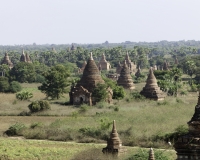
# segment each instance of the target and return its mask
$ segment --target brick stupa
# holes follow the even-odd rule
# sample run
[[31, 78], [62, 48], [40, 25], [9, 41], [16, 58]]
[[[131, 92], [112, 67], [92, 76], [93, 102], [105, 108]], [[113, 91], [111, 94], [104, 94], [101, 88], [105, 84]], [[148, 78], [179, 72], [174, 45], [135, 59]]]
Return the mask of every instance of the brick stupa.
[[113, 122], [113, 126], [112, 131], [110, 135], [110, 137], [107, 141], [107, 147], [102, 149], [103, 154], [104, 153], [108, 153], [117, 154], [126, 152], [126, 150], [122, 145], [122, 143], [118, 135], [116, 128], [115, 119]]
[[151, 149], [150, 147], [149, 156], [148, 160], [155, 160], [154, 156], [154, 152], [152, 148]]
[[141, 70], [139, 65], [137, 72], [136, 71], [135, 75], [137, 78], [141, 76]]
[[[85, 103], [91, 105], [96, 103], [95, 99], [92, 97], [92, 93], [97, 84], [103, 84], [105, 83], [101, 76], [101, 75], [97, 66], [92, 56], [92, 52], [83, 72], [83, 74], [81, 79], [77, 84], [77, 85], [72, 87], [70, 93], [69, 92], [70, 98], [70, 102], [75, 105], [79, 105], [83, 103]], [[111, 103], [112, 102], [112, 95], [108, 95], [108, 97], [111, 97], [111, 98], [107, 99], [107, 101]], [[108, 93], [108, 94], [112, 94], [112, 93], [109, 88]]]
[[158, 87], [157, 81], [152, 69], [153, 68], [150, 68], [148, 77], [146, 83], [145, 87], [143, 89], [140, 93], [142, 95], [146, 97], [147, 98], [154, 100], [164, 100], [165, 96], [165, 95], [160, 89], [160, 87]]
[[129, 57], [129, 55], [127, 51], [125, 58], [125, 60], [129, 69], [130, 69], [130, 73], [135, 73], [136, 71], [136, 66], [131, 60]]
[[130, 72], [129, 68], [126, 63], [126, 61], [125, 59], [123, 66], [121, 70], [120, 75], [118, 78], [117, 83], [119, 86], [122, 86], [126, 89], [135, 89], [135, 88], [132, 78], [130, 74]]
[[23, 48], [22, 53], [22, 54], [20, 58], [20, 62], [23, 62], [32, 63], [28, 54], [27, 52], [25, 55], [24, 50]]
[[198, 102], [196, 106], [195, 107], [195, 111], [193, 116], [189, 122], [187, 123], [189, 127], [189, 132], [186, 134], [182, 136], [179, 136], [177, 141], [175, 142], [174, 147], [177, 153], [177, 160], [195, 160], [200, 159], [200, 91], [199, 93]]
[[8, 65], [10, 69], [13, 68], [13, 63], [11, 62], [7, 52], [6, 52], [4, 57], [1, 63], [1, 65], [4, 64]]
[[101, 70], [109, 70], [111, 67], [110, 63], [106, 60], [105, 55], [106, 54], [103, 54], [98, 64], [98, 66], [100, 69]]

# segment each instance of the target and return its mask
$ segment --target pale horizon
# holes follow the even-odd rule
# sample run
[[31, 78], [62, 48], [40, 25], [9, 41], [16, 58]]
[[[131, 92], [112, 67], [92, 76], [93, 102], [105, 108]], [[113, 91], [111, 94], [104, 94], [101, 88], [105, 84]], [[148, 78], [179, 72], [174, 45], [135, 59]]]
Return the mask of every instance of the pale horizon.
[[86, 0], [39, 0], [8, 0], [2, 2], [0, 8], [0, 17], [1, 21], [0, 30], [0, 45], [23, 45], [36, 43], [37, 44], [69, 44], [73, 43], [82, 44], [92, 44], [103, 43], [107, 41], [110, 43], [121, 43], [126, 41], [137, 42], [157, 42], [165, 40], [169, 41], [192, 40], [200, 41], [200, 23], [198, 20], [200, 13], [199, 7], [200, 5], [200, 0], [167, 0], [163, 1], [159, 0]]

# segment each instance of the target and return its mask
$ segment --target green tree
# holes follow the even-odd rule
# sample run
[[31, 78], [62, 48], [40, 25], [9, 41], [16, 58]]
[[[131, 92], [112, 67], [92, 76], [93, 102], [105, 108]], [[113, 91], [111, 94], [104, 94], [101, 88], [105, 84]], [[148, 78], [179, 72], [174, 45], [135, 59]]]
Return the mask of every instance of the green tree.
[[9, 91], [13, 93], [14, 93], [18, 92], [22, 90], [22, 88], [19, 82], [15, 81], [12, 81], [10, 84], [10, 86]]
[[9, 90], [10, 84], [9, 86], [8, 78], [6, 77], [0, 77], [0, 92], [8, 92]]
[[51, 67], [51, 69], [47, 72], [42, 75], [45, 77], [45, 82], [43, 82], [41, 86], [38, 87], [39, 90], [41, 90], [41, 92], [45, 93], [47, 97], [49, 97], [53, 99], [59, 99], [65, 92], [66, 94], [66, 88], [69, 84], [67, 79], [69, 76], [69, 72], [66, 67], [65, 67], [62, 65], [58, 65]]
[[106, 89], [107, 87], [107, 85], [105, 84], [97, 84], [97, 85], [94, 89], [92, 93], [92, 97], [94, 97], [96, 102], [104, 101], [106, 98], [108, 94]]
[[115, 99], [119, 100], [124, 98], [125, 97], [125, 93], [124, 88], [120, 86], [116, 86], [113, 90], [113, 99]]
[[22, 83], [27, 82], [32, 83], [30, 82], [35, 82], [36, 76], [35, 68], [33, 64], [31, 63], [20, 62], [18, 63], [11, 69], [10, 74], [12, 80], [15, 80]]

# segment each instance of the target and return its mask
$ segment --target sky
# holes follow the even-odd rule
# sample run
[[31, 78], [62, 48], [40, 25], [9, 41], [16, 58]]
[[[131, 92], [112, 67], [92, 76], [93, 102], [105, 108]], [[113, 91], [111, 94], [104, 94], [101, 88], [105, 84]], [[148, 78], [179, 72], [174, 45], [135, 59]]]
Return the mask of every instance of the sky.
[[107, 41], [110, 43], [119, 43], [127, 41], [138, 42], [155, 42], [165, 40], [171, 41], [186, 40], [200, 40], [200, 0], [0, 0], [0, 45], [5, 45], [38, 44], [66, 44], [77, 43], [81, 44], [96, 43], [103, 43]]

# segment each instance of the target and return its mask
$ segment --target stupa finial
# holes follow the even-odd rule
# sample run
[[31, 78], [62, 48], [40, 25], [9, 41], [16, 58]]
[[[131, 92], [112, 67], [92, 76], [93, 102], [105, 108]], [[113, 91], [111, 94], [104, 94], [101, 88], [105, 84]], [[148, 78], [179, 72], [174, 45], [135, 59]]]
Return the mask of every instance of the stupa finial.
[[93, 58], [92, 51], [90, 54], [90, 60], [95, 60]]
[[152, 147], [151, 149], [150, 147], [149, 156], [148, 160], [155, 160], [154, 156], [154, 152]]

